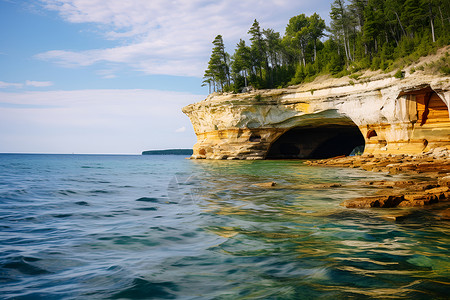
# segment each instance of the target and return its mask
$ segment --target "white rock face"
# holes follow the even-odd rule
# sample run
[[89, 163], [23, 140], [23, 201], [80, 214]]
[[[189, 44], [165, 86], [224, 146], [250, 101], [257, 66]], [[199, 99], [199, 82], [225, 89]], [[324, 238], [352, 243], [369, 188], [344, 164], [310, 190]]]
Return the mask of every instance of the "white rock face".
[[[183, 108], [183, 112], [189, 116], [199, 140], [194, 147], [194, 158], [237, 159], [263, 159], [277, 139], [290, 129], [315, 128], [326, 126], [357, 126], [365, 140], [365, 153], [418, 153], [434, 147], [450, 145], [450, 119], [433, 119], [432, 107], [427, 122], [419, 126], [418, 121], [422, 116], [418, 116], [419, 103], [408, 100], [411, 95], [421, 97], [427, 93], [435, 93], [448, 108], [450, 104], [450, 77], [414, 74], [402, 79], [388, 77], [352, 84], [348, 82], [331, 83], [328, 87], [326, 81], [320, 81], [292, 88], [256, 91], [251, 93], [222, 95], [214, 94], [202, 101]], [[367, 137], [371, 130], [377, 133], [374, 137]]]

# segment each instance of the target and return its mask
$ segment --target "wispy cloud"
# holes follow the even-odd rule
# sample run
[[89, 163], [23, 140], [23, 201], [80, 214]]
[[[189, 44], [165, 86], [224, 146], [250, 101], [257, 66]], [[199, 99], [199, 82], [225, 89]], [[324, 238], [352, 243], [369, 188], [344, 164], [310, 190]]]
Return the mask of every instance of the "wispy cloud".
[[47, 81], [33, 81], [27, 80], [25, 84], [28, 86], [39, 87], [48, 87], [53, 85], [53, 82]]
[[49, 81], [38, 81], [26, 80], [26, 82], [24, 83], [12, 83], [0, 81], [0, 88], [13, 88], [20, 89], [24, 87], [24, 86], [39, 87], [48, 87], [53, 85], [53, 82]]
[[0, 81], [0, 88], [22, 88], [23, 86], [23, 84], [19, 83], [12, 83]]
[[283, 31], [289, 18], [300, 13], [310, 14], [314, 12], [325, 13], [329, 10], [329, 1], [315, 2], [306, 0], [293, 2], [285, 0], [264, 1], [260, 0], [220, 0], [216, 1], [198, 0], [184, 0], [178, 1], [156, 0], [149, 1], [135, 0], [89, 0], [40, 0], [46, 9], [57, 11], [66, 21], [74, 23], [91, 23], [99, 25], [99, 30], [103, 31], [105, 38], [118, 41], [119, 46], [103, 49], [93, 49], [82, 51], [72, 51], [57, 49], [38, 54], [37, 58], [54, 62], [67, 67], [88, 66], [102, 62], [124, 64], [148, 74], [157, 74], [202, 76], [212, 46], [211, 42], [217, 34], [222, 34], [231, 49], [240, 38], [245, 36], [255, 17], [259, 20], [263, 28], [273, 28], [278, 31]]

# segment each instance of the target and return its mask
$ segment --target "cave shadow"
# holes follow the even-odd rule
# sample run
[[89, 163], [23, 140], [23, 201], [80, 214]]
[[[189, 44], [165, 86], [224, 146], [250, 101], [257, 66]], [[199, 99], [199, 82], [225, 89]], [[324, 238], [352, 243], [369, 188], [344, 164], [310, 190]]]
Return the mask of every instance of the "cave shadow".
[[354, 149], [358, 149], [358, 151], [363, 151], [365, 143], [364, 138], [359, 129], [356, 125], [326, 125], [318, 127], [295, 127], [289, 130], [278, 138], [270, 147], [266, 155], [266, 159], [318, 159], [329, 158], [344, 155], [354, 154]]

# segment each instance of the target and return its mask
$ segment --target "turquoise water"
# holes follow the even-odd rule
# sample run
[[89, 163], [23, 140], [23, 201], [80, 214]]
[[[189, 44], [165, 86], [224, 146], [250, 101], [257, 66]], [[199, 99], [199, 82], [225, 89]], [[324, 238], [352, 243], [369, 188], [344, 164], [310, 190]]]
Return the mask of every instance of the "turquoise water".
[[[449, 222], [438, 219], [433, 209], [411, 210], [411, 217], [399, 222], [387, 221], [383, 216], [400, 210], [352, 210], [338, 206], [341, 201], [354, 197], [373, 194], [375, 190], [360, 181], [386, 179], [385, 175], [352, 169], [306, 167], [299, 161], [191, 161], [178, 156], [29, 155], [0, 155], [0, 299], [350, 299], [446, 299], [450, 293]], [[279, 185], [270, 189], [256, 187], [251, 184], [274, 181]], [[313, 185], [340, 182], [344, 187], [323, 189]], [[387, 179], [405, 179], [400, 176]]]

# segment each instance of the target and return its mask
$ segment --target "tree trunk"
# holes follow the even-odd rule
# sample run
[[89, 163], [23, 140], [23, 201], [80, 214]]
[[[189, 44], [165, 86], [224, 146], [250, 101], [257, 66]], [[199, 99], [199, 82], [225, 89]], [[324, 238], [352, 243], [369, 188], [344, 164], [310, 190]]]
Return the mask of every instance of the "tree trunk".
[[347, 62], [350, 61], [349, 56], [349, 55], [347, 47], [347, 43], [345, 34], [345, 32], [343, 37], [344, 39], [344, 49], [347, 61]]
[[439, 11], [441, 18], [442, 27], [445, 28], [444, 23], [444, 19], [441, 8], [439, 5]]
[[430, 1], [429, 5], [430, 21], [432, 36], [433, 44], [436, 40], [435, 39], [435, 35], [434, 24], [433, 20], [432, 5]]
[[315, 38], [314, 40], [314, 62], [316, 62], [317, 56], [317, 42]]
[[407, 35], [405, 30], [404, 27], [403, 27], [398, 15], [397, 12], [394, 11], [394, 12], [396, 16], [398, 21], [403, 33], [404, 33], [405, 37]]
[[299, 60], [300, 65], [306, 66], [304, 65], [306, 65], [305, 60], [305, 58], [303, 46], [301, 46], [301, 50], [300, 61]]
[[436, 42], [435, 37], [435, 32], [434, 28], [433, 19], [430, 19], [432, 33], [432, 37], [433, 43]]
[[244, 70], [244, 84], [246, 88], [247, 86], [247, 72], [248, 71]]
[[353, 61], [353, 59], [350, 48], [350, 40], [351, 39], [347, 38], [347, 47], [350, 61]]

